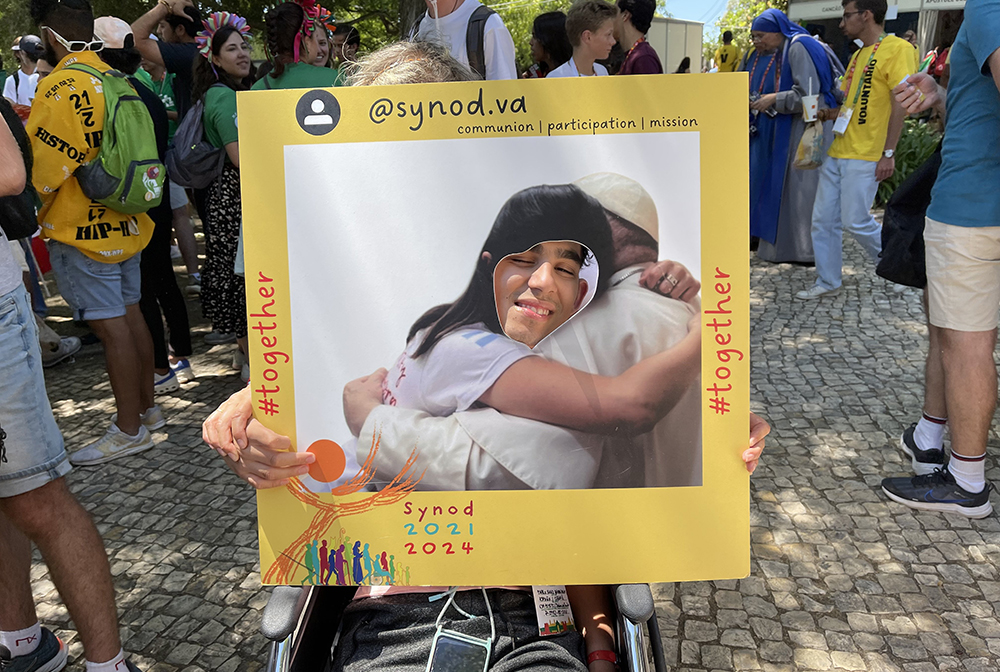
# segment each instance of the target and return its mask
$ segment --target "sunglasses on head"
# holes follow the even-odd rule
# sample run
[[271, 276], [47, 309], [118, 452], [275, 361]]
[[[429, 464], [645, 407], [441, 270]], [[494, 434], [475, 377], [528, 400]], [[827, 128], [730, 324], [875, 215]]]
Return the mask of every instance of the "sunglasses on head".
[[82, 41], [68, 41], [50, 27], [41, 25], [41, 29], [46, 30], [56, 39], [56, 41], [71, 53], [76, 53], [85, 51], [100, 52], [105, 46], [103, 41], [95, 37], [92, 41], [88, 42]]

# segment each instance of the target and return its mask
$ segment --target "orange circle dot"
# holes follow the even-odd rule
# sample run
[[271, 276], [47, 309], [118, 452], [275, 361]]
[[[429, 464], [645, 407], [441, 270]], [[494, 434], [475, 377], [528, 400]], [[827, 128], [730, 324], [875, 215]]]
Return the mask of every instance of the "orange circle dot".
[[346, 456], [340, 445], [331, 440], [322, 439], [314, 442], [308, 447], [307, 452], [312, 453], [316, 459], [309, 467], [309, 476], [317, 481], [327, 483], [335, 481], [343, 475], [346, 467]]

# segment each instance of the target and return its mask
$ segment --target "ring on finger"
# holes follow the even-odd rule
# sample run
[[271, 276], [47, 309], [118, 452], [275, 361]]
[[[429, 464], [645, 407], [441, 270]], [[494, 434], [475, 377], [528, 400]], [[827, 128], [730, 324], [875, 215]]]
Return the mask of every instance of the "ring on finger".
[[676, 288], [679, 283], [677, 279], [669, 273], [664, 274], [664, 279], [671, 283], [672, 287]]

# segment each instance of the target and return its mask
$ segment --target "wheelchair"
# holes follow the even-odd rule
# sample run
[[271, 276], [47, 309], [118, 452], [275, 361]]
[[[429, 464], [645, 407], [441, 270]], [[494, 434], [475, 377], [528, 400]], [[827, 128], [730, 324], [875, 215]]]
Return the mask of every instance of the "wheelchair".
[[[335, 648], [341, 615], [354, 596], [357, 587], [313, 586], [277, 586], [272, 592], [262, 616], [261, 633], [271, 641], [265, 672], [331, 672], [332, 654]], [[613, 591], [616, 610], [616, 642], [620, 670], [631, 672], [667, 672], [666, 664], [651, 591], [647, 584], [620, 584]]]

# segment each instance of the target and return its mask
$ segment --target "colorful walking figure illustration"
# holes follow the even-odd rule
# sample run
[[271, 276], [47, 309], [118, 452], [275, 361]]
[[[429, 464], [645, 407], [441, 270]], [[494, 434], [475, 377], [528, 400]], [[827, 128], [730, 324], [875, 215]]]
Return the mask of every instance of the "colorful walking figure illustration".
[[360, 585], [364, 582], [365, 576], [362, 570], [362, 559], [361, 542], [357, 540], [354, 544], [353, 549], [352, 577], [356, 585]]
[[305, 544], [304, 564], [307, 572], [307, 576], [303, 579], [302, 584], [311, 583], [316, 583], [316, 563], [314, 559], [315, 553], [314, 554], [315, 541]]
[[330, 570], [329, 553], [327, 547], [327, 541], [323, 540], [320, 548], [318, 552], [319, 558], [319, 566], [320, 570], [319, 577], [319, 583], [328, 584], [330, 575]]
[[347, 564], [344, 557], [345, 545], [342, 544], [332, 552], [333, 558], [331, 562], [337, 578], [337, 585], [349, 585], [350, 581], [347, 572]]

